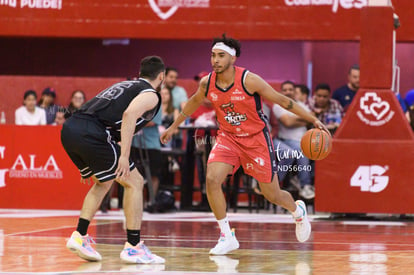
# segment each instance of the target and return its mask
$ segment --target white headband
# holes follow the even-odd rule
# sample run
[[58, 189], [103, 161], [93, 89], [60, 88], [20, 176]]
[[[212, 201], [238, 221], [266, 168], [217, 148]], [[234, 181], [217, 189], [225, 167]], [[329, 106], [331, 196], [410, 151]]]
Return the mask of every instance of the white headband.
[[228, 46], [222, 42], [219, 42], [215, 44], [212, 49], [215, 50], [213, 49], [218, 49], [222, 50], [226, 52], [232, 56], [235, 56], [236, 55], [236, 51], [235, 49]]

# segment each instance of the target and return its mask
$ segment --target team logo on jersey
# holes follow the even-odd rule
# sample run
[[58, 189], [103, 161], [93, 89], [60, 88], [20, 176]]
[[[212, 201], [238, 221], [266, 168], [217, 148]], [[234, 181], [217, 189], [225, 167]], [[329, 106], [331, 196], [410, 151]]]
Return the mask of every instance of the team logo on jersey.
[[242, 121], [246, 121], [248, 119], [247, 118], [246, 114], [241, 114], [237, 112], [234, 111], [234, 104], [230, 102], [230, 103], [225, 104], [221, 105], [221, 109], [227, 114], [224, 117], [227, 122], [234, 126], [236, 126], [240, 125]]
[[218, 99], [218, 98], [217, 94], [213, 93], [210, 93], [210, 98], [211, 96], [212, 101], [217, 101]]

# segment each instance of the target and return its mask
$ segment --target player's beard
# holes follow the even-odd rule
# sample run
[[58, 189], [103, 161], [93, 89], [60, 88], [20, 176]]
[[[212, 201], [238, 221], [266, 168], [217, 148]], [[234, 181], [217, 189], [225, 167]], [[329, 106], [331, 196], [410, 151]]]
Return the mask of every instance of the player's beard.
[[217, 72], [216, 70], [216, 74], [220, 74], [226, 71], [230, 68], [231, 64], [231, 62], [228, 62], [225, 66], [224, 65], [220, 71], [220, 68]]

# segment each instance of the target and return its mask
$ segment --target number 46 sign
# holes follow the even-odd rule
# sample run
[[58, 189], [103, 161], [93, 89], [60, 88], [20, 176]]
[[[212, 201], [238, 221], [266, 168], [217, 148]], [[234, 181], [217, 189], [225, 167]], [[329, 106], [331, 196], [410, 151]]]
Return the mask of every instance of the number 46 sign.
[[383, 191], [387, 186], [389, 182], [389, 176], [384, 175], [388, 170], [388, 166], [371, 165], [367, 166], [359, 166], [351, 178], [350, 182], [350, 186], [355, 187], [360, 187], [361, 192], [370, 192], [377, 193]]

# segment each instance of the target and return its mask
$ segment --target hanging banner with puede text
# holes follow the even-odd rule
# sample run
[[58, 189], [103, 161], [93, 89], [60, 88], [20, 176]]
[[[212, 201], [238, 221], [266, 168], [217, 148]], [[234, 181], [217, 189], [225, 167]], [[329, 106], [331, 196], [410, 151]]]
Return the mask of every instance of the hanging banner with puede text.
[[[210, 39], [225, 32], [240, 39], [265, 40], [290, 39], [299, 40], [358, 40], [360, 33], [360, 9], [367, 5], [368, 0], [259, 0], [255, 1], [241, 0], [121, 0], [113, 1], [91, 0], [0, 0], [0, 35], [13, 36], [93, 37], [106, 38], [149, 38], [172, 39]], [[411, 22], [412, 0], [398, 0], [393, 3], [402, 25], [397, 36], [400, 41], [414, 41], [414, 26]]]

